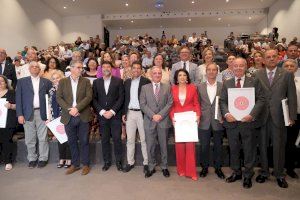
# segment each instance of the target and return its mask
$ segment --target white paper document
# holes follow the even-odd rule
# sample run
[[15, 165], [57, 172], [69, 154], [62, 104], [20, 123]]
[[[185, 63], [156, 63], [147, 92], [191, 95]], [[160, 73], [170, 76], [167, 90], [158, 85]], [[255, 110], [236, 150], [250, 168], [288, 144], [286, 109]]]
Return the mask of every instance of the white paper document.
[[216, 96], [215, 99], [215, 114], [214, 119], [216, 120], [220, 119], [218, 118], [219, 116], [218, 117], [219, 111], [219, 96]]
[[197, 120], [196, 115], [196, 113], [192, 111], [188, 111], [188, 112], [175, 113], [174, 115], [175, 125], [174, 124], [175, 132], [175, 142], [197, 142], [199, 141], [198, 136], [198, 125], [196, 121]]
[[51, 131], [60, 143], [62, 144], [68, 141], [68, 138], [66, 134], [64, 124], [60, 123], [61, 117], [59, 117], [55, 119], [48, 123], [47, 122], [47, 126]]
[[296, 146], [299, 146], [300, 142], [300, 131], [299, 131], [297, 139], [295, 143]]
[[241, 121], [246, 115], [249, 115], [253, 108], [255, 104], [255, 88], [251, 87], [252, 88], [229, 88], [228, 91], [228, 107], [229, 111], [237, 121]]
[[286, 98], [281, 101], [282, 103], [282, 107], [284, 118], [285, 126], [289, 126], [290, 116], [289, 118], [289, 114], [288, 99]]
[[7, 113], [8, 109], [5, 106], [6, 102], [7, 104], [6, 98], [0, 98], [0, 128], [6, 128], [7, 117]]

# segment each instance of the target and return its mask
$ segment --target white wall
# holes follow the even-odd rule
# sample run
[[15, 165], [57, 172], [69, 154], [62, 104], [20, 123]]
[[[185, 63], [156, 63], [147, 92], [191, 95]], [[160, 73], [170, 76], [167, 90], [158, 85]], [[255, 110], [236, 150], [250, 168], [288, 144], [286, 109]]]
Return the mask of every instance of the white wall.
[[132, 36], [143, 35], [146, 33], [155, 38], [157, 38], [155, 37], [161, 38], [163, 29], [168, 39], [174, 34], [175, 35], [177, 39], [181, 39], [184, 34], [188, 36], [191, 36], [193, 32], [197, 32], [197, 36], [207, 30], [208, 38], [212, 39], [213, 43], [223, 47], [224, 41], [224, 40], [229, 34], [232, 30], [236, 35], [243, 34], [250, 34], [256, 31], [256, 27], [254, 26], [238, 26], [234, 27], [214, 27], [182, 28], [176, 28], [154, 29], [131, 29], [113, 30], [109, 30], [110, 32], [110, 44], [112, 44], [114, 39], [118, 35], [127, 35]]
[[288, 41], [292, 40], [293, 37], [296, 36], [299, 38], [300, 34], [300, 0], [278, 0], [269, 8], [269, 12], [267, 17], [260, 23], [258, 24], [257, 28], [260, 32], [264, 34], [269, 34], [267, 33], [271, 32], [273, 27], [278, 27], [279, 29], [279, 39], [283, 38], [281, 37], [286, 37]]
[[72, 16], [62, 18], [63, 30], [63, 38], [62, 36], [63, 41], [68, 42], [74, 42], [77, 38], [79, 35], [84, 40], [89, 39], [90, 36], [94, 37], [98, 34], [102, 40], [103, 36], [103, 25], [102, 21], [101, 14], [97, 14], [99, 15], [92, 15]]
[[15, 56], [18, 50], [22, 50], [25, 45], [31, 46], [32, 45], [36, 46], [39, 48], [45, 48], [51, 45], [57, 44], [61, 39], [62, 34], [61, 33], [62, 28], [61, 17], [54, 11], [47, 6], [42, 2], [38, 0], [0, 0], [0, 25], [1, 29], [0, 46], [1, 48], [5, 48], [9, 56]]

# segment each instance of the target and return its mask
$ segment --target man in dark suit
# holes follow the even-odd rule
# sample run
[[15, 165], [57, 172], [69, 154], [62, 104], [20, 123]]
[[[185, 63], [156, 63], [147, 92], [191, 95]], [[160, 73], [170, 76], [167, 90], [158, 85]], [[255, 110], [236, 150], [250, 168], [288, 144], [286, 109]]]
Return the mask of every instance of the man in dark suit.
[[[37, 164], [39, 168], [46, 166], [48, 159], [49, 150], [47, 134], [47, 128], [44, 122], [47, 120], [46, 109], [46, 102], [45, 95], [48, 93], [52, 86], [52, 83], [47, 79], [39, 77], [40, 69], [39, 63], [33, 61], [29, 63], [29, 71], [31, 75], [27, 77], [19, 79], [17, 84], [16, 97], [16, 110], [18, 118], [18, 122], [24, 126], [25, 134], [25, 142], [27, 147], [29, 164], [28, 167], [33, 169]], [[38, 140], [39, 156], [36, 150], [37, 138]]]
[[267, 150], [271, 139], [273, 147], [273, 166], [274, 164], [273, 174], [277, 179], [278, 187], [287, 188], [288, 184], [285, 179], [284, 174], [285, 152], [286, 134], [286, 129], [284, 121], [284, 117], [282, 107], [282, 100], [286, 98], [288, 99], [289, 115], [290, 120], [289, 123], [291, 127], [297, 118], [297, 100], [295, 83], [293, 74], [281, 68], [277, 67], [278, 61], [278, 54], [277, 50], [271, 50], [266, 50], [264, 57], [264, 62], [266, 69], [261, 69], [256, 74], [256, 78], [260, 81], [264, 93], [266, 97], [266, 105], [262, 120], [263, 126], [262, 125], [259, 141], [260, 150], [261, 170], [259, 176], [257, 176], [256, 181], [263, 184], [269, 177], [268, 154]]
[[[287, 58], [288, 59], [296, 60], [295, 61], [297, 64], [299, 69], [300, 65], [300, 60], [298, 52], [298, 46], [296, 44], [290, 43], [288, 46], [288, 48], [286, 52]], [[280, 67], [282, 67], [284, 62], [286, 61], [284, 60], [283, 60], [279, 62], [277, 66]]]
[[[244, 179], [243, 182], [243, 188], [252, 188], [252, 177], [254, 174], [253, 168], [255, 163], [256, 147], [255, 145], [254, 128], [258, 126], [259, 124], [260, 115], [263, 110], [265, 103], [265, 98], [263, 92], [261, 88], [260, 82], [250, 77], [246, 77], [245, 74], [247, 67], [247, 63], [245, 59], [241, 58], [237, 58], [234, 62], [233, 66], [234, 78], [228, 80], [224, 82], [221, 94], [220, 103], [221, 111], [223, 116], [225, 117], [224, 126], [226, 128], [227, 134], [230, 150], [230, 165], [233, 171], [232, 175], [226, 179], [226, 182], [230, 183], [240, 179], [242, 179], [242, 174], [240, 161], [239, 156], [240, 150], [240, 146], [242, 146], [244, 154], [244, 165], [245, 169], [243, 172]], [[242, 118], [241, 121], [237, 121], [234, 116], [230, 112], [228, 106], [228, 88], [255, 88], [255, 104], [250, 113]], [[242, 140], [240, 142], [239, 136]]]
[[221, 123], [223, 121], [219, 108], [218, 113], [218, 119], [215, 119], [215, 115], [216, 97], [220, 97], [222, 87], [222, 83], [215, 81], [218, 74], [218, 67], [215, 63], [207, 64], [206, 71], [207, 77], [207, 81], [201, 83], [198, 87], [198, 91], [201, 108], [201, 116], [199, 126], [199, 136], [201, 145], [200, 156], [202, 167], [202, 169], [200, 173], [200, 177], [206, 177], [208, 173], [209, 161], [210, 147], [211, 135], [213, 138], [213, 156], [215, 172], [220, 179], [226, 178], [221, 169], [222, 163], [222, 147], [223, 131], [224, 129]]
[[[56, 95], [57, 97], [57, 101], [61, 108], [62, 108], [61, 121], [65, 126], [66, 133], [68, 137], [68, 141], [71, 153], [71, 160], [72, 166], [66, 171], [66, 175], [72, 174], [80, 169], [80, 160], [79, 158], [82, 154], [81, 162], [83, 166], [81, 175], [86, 175], [90, 172], [89, 161], [89, 122], [93, 119], [90, 107], [90, 103], [92, 100], [92, 90], [91, 85], [89, 80], [81, 76], [83, 68], [83, 63], [80, 61], [74, 61], [71, 65], [70, 70], [72, 74], [68, 77], [60, 80]], [[81, 155], [78, 146], [78, 141], [79, 139], [81, 150]]]
[[149, 170], [145, 174], [146, 179], [151, 176], [156, 172], [155, 168], [156, 164], [156, 157], [155, 150], [158, 142], [160, 146], [161, 158], [161, 166], [164, 177], [169, 177], [170, 175], [168, 168], [167, 151], [168, 144], [167, 139], [168, 128], [172, 127], [171, 126], [171, 122], [169, 117], [169, 113], [173, 102], [173, 98], [170, 89], [170, 85], [161, 83], [162, 73], [162, 69], [155, 66], [151, 68], [151, 73], [152, 83], [147, 84], [143, 86], [141, 91], [140, 98], [140, 107], [144, 114], [144, 126], [146, 137], [147, 150], [148, 154], [149, 166]]
[[113, 139], [114, 145], [114, 150], [116, 161], [116, 166], [119, 171], [123, 170], [122, 163], [122, 144], [121, 140], [122, 120], [122, 109], [124, 98], [124, 90], [123, 81], [119, 78], [112, 76], [112, 62], [102, 62], [102, 69], [103, 77], [95, 80], [93, 83], [93, 105], [96, 112], [99, 116], [99, 121], [100, 131], [102, 134], [102, 150], [104, 162], [103, 171], [107, 171], [111, 165], [111, 151], [110, 136], [111, 134]]
[[139, 96], [141, 92], [141, 87], [151, 82], [150, 80], [142, 76], [141, 77], [142, 70], [142, 66], [140, 62], [134, 61], [131, 68], [132, 78], [126, 80], [124, 84], [125, 93], [125, 97], [124, 110], [122, 118], [124, 123], [126, 123], [127, 145], [127, 160], [128, 164], [124, 167], [124, 172], [128, 172], [134, 167], [135, 159], [134, 161], [135, 147], [136, 132], [137, 128], [140, 137], [141, 147], [143, 158], [144, 172], [148, 170], [148, 163], [147, 148], [145, 138], [145, 134], [143, 122], [143, 114], [140, 108]]
[[16, 76], [15, 67], [13, 64], [6, 61], [6, 57], [7, 55], [5, 49], [1, 48], [0, 49], [0, 75], [2, 75], [6, 76], [9, 81], [11, 85], [14, 89], [16, 88], [17, 80]]

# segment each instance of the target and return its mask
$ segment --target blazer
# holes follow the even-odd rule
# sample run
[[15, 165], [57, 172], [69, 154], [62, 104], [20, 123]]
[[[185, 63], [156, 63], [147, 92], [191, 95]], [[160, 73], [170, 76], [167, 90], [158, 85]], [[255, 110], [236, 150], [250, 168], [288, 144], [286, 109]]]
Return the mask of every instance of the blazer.
[[[15, 110], [9, 109], [8, 109], [6, 125], [6, 128], [16, 128], [17, 123], [16, 112]], [[15, 100], [15, 91], [13, 90], [8, 90], [8, 92], [2, 97], [0, 98], [6, 98], [6, 102], [7, 100], [10, 104], [14, 104], [16, 103]]]
[[[84, 122], [88, 122], [92, 120], [92, 115], [90, 107], [90, 103], [92, 100], [92, 91], [91, 84], [89, 80], [83, 77], [79, 77], [77, 88], [76, 99], [77, 104], [76, 107], [78, 110], [80, 119]], [[71, 81], [70, 77], [68, 77], [60, 80], [57, 90], [56, 94], [56, 98], [57, 102], [61, 108], [62, 112], [61, 113], [61, 122], [65, 125], [69, 123], [71, 116], [68, 109], [72, 107], [73, 101], [72, 88]]]
[[183, 105], [181, 105], [179, 98], [179, 89], [178, 85], [173, 85], [172, 88], [173, 103], [172, 107], [170, 111], [170, 117], [173, 121], [174, 115], [174, 113], [190, 111], [192, 111], [196, 112], [196, 115], [200, 117], [201, 115], [200, 105], [198, 99], [198, 95], [196, 86], [193, 84], [187, 84], [186, 91], [186, 97]]
[[[131, 83], [132, 79], [127, 79], [124, 83], [125, 97], [123, 113], [123, 115], [127, 115], [129, 103], [130, 103], [130, 93]], [[140, 78], [138, 90], [138, 97], [140, 101], [140, 95], [142, 86], [152, 82], [150, 80], [142, 76], [140, 76]]]
[[[144, 114], [144, 128], [147, 129], [154, 129], [158, 126], [161, 128], [170, 128], [171, 126], [171, 122], [169, 116], [169, 112], [172, 106], [173, 102], [173, 98], [171, 93], [170, 86], [171, 85], [167, 84], [160, 83], [159, 97], [159, 101], [157, 103], [155, 96], [154, 97], [153, 85], [154, 84], [150, 83], [143, 86], [142, 87], [140, 97], [140, 107]], [[162, 120], [158, 123], [152, 121], [153, 115], [156, 115], [154, 114], [158, 114], [162, 116]]]
[[[191, 82], [196, 84], [200, 83], [199, 71], [198, 67], [195, 63], [189, 62], [189, 76], [191, 80]], [[182, 61], [178, 62], [172, 65], [172, 67], [170, 75], [170, 80], [171, 84], [174, 84], [174, 77], [175, 73], [178, 69], [182, 69], [182, 65], [181, 62]]]
[[[199, 126], [199, 128], [204, 130], [208, 130], [211, 126], [213, 130], [217, 131], [220, 130], [224, 130], [223, 126], [220, 122], [219, 120], [222, 119], [222, 115], [219, 106], [218, 115], [218, 120], [215, 119], [215, 109], [216, 97], [213, 102], [214, 103], [211, 103], [208, 95], [207, 88], [207, 84], [206, 82], [202, 82], [198, 87], [198, 91], [199, 99], [201, 107], [201, 116]], [[222, 83], [218, 82], [217, 83], [217, 87], [216, 96], [220, 96], [221, 95]]]
[[101, 120], [107, 120], [104, 117], [99, 115], [99, 113], [102, 109], [107, 110], [113, 109], [112, 110], [117, 114], [110, 119], [121, 119], [122, 113], [122, 109], [124, 98], [124, 88], [122, 79], [112, 76], [111, 75], [111, 79], [108, 91], [108, 93], [106, 94], [104, 85], [104, 81], [103, 77], [101, 78], [96, 79], [93, 83], [93, 106], [97, 114]]
[[292, 120], [297, 120], [297, 100], [296, 89], [294, 79], [294, 74], [286, 71], [282, 68], [277, 67], [271, 86], [269, 82], [267, 74], [266, 69], [262, 69], [257, 72], [255, 78], [258, 79], [262, 86], [262, 90], [266, 97], [266, 101], [265, 110], [263, 113], [263, 124], [265, 124], [267, 120], [270, 114], [275, 126], [280, 127], [284, 127], [284, 120], [281, 100], [288, 98], [289, 115]]
[[3, 75], [8, 79], [12, 81], [11, 85], [15, 90], [17, 83], [17, 79], [16, 75], [15, 66], [13, 64], [6, 61], [5, 63], [4, 72], [3, 70]]
[[[265, 97], [260, 82], [251, 77], [249, 77], [245, 76], [245, 79], [243, 87], [244, 88], [254, 87], [255, 89], [255, 104], [252, 110], [251, 110], [250, 114], [253, 118], [253, 122], [238, 122], [240, 121], [232, 122], [227, 122], [226, 119], [225, 119], [223, 124], [225, 128], [233, 128], [237, 127], [246, 128], [256, 128], [261, 126], [262, 125], [261, 120], [261, 114], [264, 110], [265, 102]], [[235, 78], [231, 78], [223, 83], [223, 87], [221, 92], [220, 103], [221, 112], [224, 117], [225, 117], [226, 113], [229, 113], [228, 106], [228, 89], [230, 88], [234, 88], [236, 87], [235, 82]]]
[[[17, 116], [24, 116], [26, 121], [29, 121], [31, 117], [33, 114], [34, 109], [33, 104], [34, 93], [33, 86], [31, 78], [31, 76], [30, 76], [22, 78], [17, 81], [16, 96], [16, 108]], [[45, 121], [47, 120], [46, 109], [46, 102], [45, 95], [50, 93], [49, 92], [50, 88], [51, 90], [52, 84], [50, 80], [40, 77], [39, 89], [39, 93], [40, 111], [41, 119]]]

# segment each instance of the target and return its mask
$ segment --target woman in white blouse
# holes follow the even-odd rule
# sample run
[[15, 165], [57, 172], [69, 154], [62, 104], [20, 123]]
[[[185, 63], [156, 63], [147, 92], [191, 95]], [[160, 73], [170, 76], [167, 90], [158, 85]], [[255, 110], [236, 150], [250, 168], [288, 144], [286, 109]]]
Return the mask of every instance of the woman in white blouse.
[[[206, 66], [212, 63], [213, 63], [214, 58], [214, 54], [212, 49], [210, 48], [205, 48], [202, 54], [203, 60], [204, 58], [204, 63], [199, 66], [199, 77], [201, 81], [201, 82], [205, 82], [207, 78], [206, 77]], [[220, 68], [217, 64], [218, 69], [218, 73], [220, 73]]]

